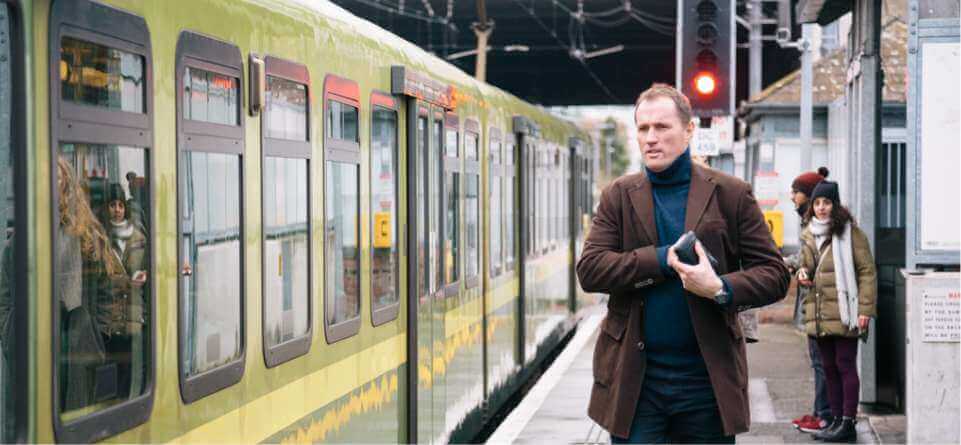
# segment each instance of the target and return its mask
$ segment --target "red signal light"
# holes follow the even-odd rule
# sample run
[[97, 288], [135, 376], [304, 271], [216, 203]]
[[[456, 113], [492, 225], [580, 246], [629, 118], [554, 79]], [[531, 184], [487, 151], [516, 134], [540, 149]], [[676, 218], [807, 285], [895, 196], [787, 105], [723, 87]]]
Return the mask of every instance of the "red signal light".
[[694, 87], [697, 92], [702, 95], [709, 95], [714, 93], [717, 85], [716, 81], [713, 75], [709, 73], [700, 73], [694, 77]]

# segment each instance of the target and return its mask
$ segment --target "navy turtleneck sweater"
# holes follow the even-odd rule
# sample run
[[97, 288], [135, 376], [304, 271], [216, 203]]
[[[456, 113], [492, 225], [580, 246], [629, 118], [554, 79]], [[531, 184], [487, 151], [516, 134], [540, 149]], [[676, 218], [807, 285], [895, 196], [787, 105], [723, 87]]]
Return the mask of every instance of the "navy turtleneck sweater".
[[686, 296], [679, 278], [674, 270], [667, 265], [667, 249], [683, 235], [688, 196], [691, 182], [691, 157], [688, 149], [666, 169], [657, 173], [644, 167], [651, 183], [658, 240], [656, 248], [662, 271], [668, 279], [645, 292], [644, 330], [647, 360], [646, 375], [651, 378], [680, 379], [694, 383], [709, 383], [707, 369], [700, 352], [691, 319]]

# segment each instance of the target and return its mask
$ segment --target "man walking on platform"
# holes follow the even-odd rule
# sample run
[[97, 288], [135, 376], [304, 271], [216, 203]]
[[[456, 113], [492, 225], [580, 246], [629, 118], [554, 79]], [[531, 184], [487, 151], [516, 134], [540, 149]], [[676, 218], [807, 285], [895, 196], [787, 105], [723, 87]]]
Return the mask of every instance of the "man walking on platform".
[[[596, 344], [593, 363], [594, 379], [588, 415], [611, 433], [613, 443], [734, 443], [734, 435], [748, 430], [750, 423], [747, 365], [744, 342], [737, 319], [738, 311], [773, 303], [785, 296], [790, 278], [748, 184], [716, 170], [692, 164], [688, 148], [694, 129], [689, 99], [669, 85], [655, 84], [638, 97], [635, 112], [637, 138], [645, 164], [644, 171], [619, 178], [604, 189], [576, 271], [584, 291], [610, 293], [609, 309]], [[694, 246], [696, 261], [682, 262], [673, 245], [685, 231], [693, 231], [699, 241]], [[713, 268], [708, 253], [717, 260]]]

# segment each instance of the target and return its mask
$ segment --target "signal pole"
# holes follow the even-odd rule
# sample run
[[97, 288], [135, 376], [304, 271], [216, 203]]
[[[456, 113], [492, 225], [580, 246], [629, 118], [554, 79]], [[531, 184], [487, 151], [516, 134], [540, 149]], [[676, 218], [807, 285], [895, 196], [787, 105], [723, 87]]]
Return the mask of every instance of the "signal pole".
[[762, 15], [761, 0], [749, 0], [747, 5], [749, 9], [749, 23], [750, 27], [749, 32], [749, 68], [750, 72], [749, 85], [749, 99], [762, 91], [762, 48], [763, 44], [762, 37]]
[[813, 74], [812, 70], [813, 56], [810, 43], [814, 24], [802, 24], [801, 66], [800, 128], [800, 141], [801, 167], [802, 171], [808, 171], [812, 169], [813, 151], [811, 146], [812, 140], [813, 100]]
[[472, 28], [477, 38], [477, 49], [475, 71], [475, 78], [482, 82], [486, 82], [486, 72], [488, 44], [489, 37], [493, 30], [494, 26], [494, 22], [487, 17], [485, 0], [480, 0], [477, 2], [478, 22], [474, 23]]

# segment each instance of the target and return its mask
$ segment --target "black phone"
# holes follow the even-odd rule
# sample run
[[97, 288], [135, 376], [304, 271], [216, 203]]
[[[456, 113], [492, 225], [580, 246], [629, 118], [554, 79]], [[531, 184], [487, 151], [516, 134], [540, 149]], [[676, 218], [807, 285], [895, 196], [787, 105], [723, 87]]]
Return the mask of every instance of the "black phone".
[[[697, 253], [695, 249], [695, 245], [698, 240], [693, 231], [689, 231], [680, 237], [673, 247], [676, 255], [681, 262], [690, 265], [696, 265], [699, 261]], [[716, 272], [718, 268], [718, 262], [714, 256], [701, 244], [707, 254], [708, 259], [712, 267]]]

